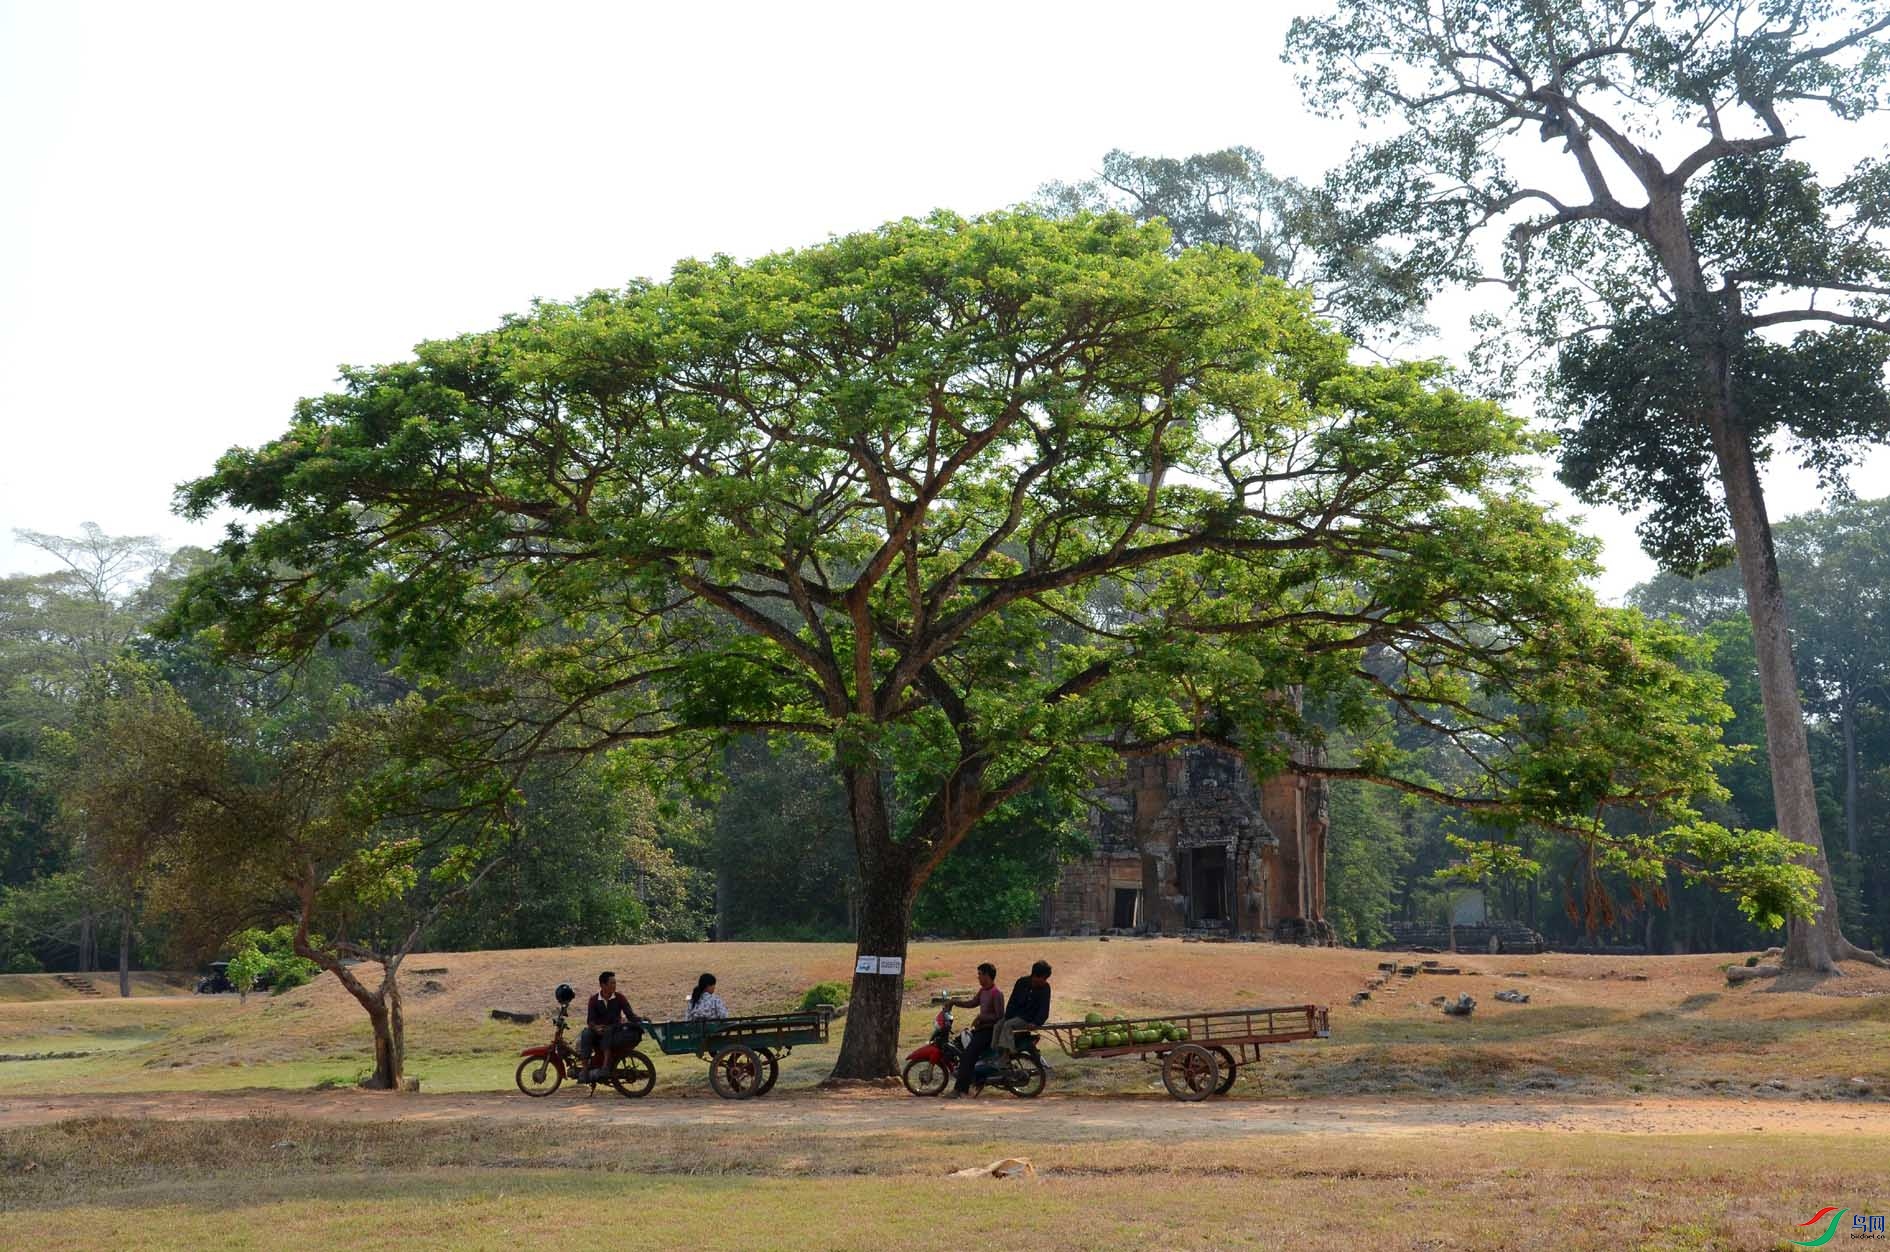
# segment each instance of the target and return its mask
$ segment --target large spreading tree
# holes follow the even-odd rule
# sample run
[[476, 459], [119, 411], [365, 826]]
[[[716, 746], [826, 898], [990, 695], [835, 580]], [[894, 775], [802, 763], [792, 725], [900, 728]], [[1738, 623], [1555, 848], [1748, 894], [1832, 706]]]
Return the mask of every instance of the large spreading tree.
[[[459, 711], [462, 751], [495, 762], [610, 750], [706, 761], [733, 735], [795, 736], [827, 753], [844, 784], [860, 883], [858, 952], [903, 958], [916, 891], [977, 824], [1037, 797], [1079, 794], [1116, 755], [1197, 741], [1237, 744], [1259, 768], [1381, 780], [1479, 812], [1492, 832], [1532, 819], [1600, 844], [1631, 869], [1673, 860], [1721, 875], [1755, 911], [1798, 908], [1801, 887], [1774, 840], [1680, 820], [1623, 843], [1599, 819], [1611, 807], [1642, 805], [1677, 819], [1711, 782], [1723, 707], [1677, 631], [1596, 605], [1583, 586], [1588, 547], [1526, 500], [1519, 454], [1535, 445], [1515, 418], [1437, 385], [1434, 366], [1366, 366], [1254, 257], [1214, 246], [1170, 253], [1166, 229], [1117, 215], [1007, 213], [972, 221], [943, 214], [752, 261], [684, 262], [667, 281], [540, 307], [491, 331], [420, 345], [411, 361], [347, 371], [343, 391], [304, 401], [282, 438], [226, 457], [181, 497], [192, 515], [227, 506], [264, 517], [232, 533], [175, 618], [232, 650], [287, 658], [363, 634]], [[895, 1072], [902, 977], [857, 974], [836, 1074], [874, 1078]], [[1466, 761], [1450, 782], [1400, 770], [1387, 709], [1438, 728]], [[1341, 759], [1309, 749], [1311, 705], [1335, 713], [1362, 747]], [[480, 672], [505, 679], [453, 690]]]
[[1360, 120], [1372, 133], [1330, 183], [1360, 243], [1394, 247], [1435, 281], [1486, 281], [1501, 242], [1501, 276], [1516, 298], [1486, 344], [1510, 365], [1547, 364], [1537, 377], [1565, 432], [1561, 475], [1583, 498], [1647, 510], [1640, 535], [1665, 568], [1694, 572], [1736, 556], [1757, 654], [1773, 789], [1781, 833], [1803, 846], [1822, 883], [1818, 911], [1790, 924], [1784, 966], [1830, 972], [1841, 959], [1881, 961], [1843, 938], [1822, 840], [1790, 633], [1759, 470], [1776, 445], [1790, 442], [1831, 479], [1858, 449], [1890, 432], [1890, 236], [1890, 168], [1876, 151], [1828, 182], [1800, 155], [1803, 125], [1817, 118], [1853, 120], [1881, 107], [1890, 61], [1890, 7], [1838, 0], [1343, 0], [1331, 16], [1295, 20], [1288, 44], [1315, 108]]

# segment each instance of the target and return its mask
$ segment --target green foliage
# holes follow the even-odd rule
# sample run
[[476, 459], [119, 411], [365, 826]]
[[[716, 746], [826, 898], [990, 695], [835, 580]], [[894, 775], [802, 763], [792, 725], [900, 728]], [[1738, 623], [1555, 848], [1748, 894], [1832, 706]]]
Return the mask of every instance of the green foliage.
[[[1890, 500], [1843, 500], [1775, 525], [1781, 579], [1794, 604], [1794, 644], [1818, 787], [1832, 827], [1845, 829], [1844, 846], [1831, 852], [1837, 899], [1846, 931], [1870, 937], [1878, 947], [1890, 942], [1890, 882], [1880, 868], [1890, 864], [1890, 828], [1878, 816], [1887, 790], [1875, 763], [1890, 752], [1890, 605], [1884, 589], [1890, 585]], [[1726, 738], [1750, 749], [1718, 769], [1729, 796], [1723, 811], [1707, 807], [1707, 815], [1727, 826], [1767, 826], [1774, 822], [1770, 781], [1765, 764], [1766, 738], [1750, 627], [1743, 614], [1743, 594], [1736, 571], [1722, 568], [1690, 579], [1665, 573], [1631, 592], [1631, 601], [1648, 612], [1677, 620], [1706, 635], [1714, 644], [1711, 667], [1727, 684], [1726, 700], [1735, 711]]]
[[708, 856], [714, 870], [720, 939], [807, 941], [850, 939], [854, 930], [853, 908], [859, 893], [855, 852], [844, 790], [834, 765], [802, 744], [752, 736], [731, 743], [721, 757], [724, 783], [716, 801]]
[[1413, 326], [1423, 296], [1417, 275], [1405, 270], [1382, 248], [1358, 245], [1348, 224], [1321, 189], [1269, 173], [1259, 152], [1244, 146], [1180, 158], [1142, 157], [1117, 149], [1105, 154], [1098, 177], [1076, 184], [1052, 183], [1039, 193], [1052, 212], [1121, 211], [1142, 222], [1159, 221], [1171, 230], [1175, 249], [1206, 245], [1230, 248], [1259, 257], [1267, 273], [1313, 290], [1316, 309], [1351, 335], [1370, 337]]
[[535, 947], [697, 940], [708, 935], [712, 909], [708, 872], [686, 860], [700, 857], [704, 817], [693, 805], [660, 801], [641, 776], [606, 757], [542, 766], [521, 779], [517, 826], [504, 840], [501, 860], [472, 887], [463, 905], [443, 915], [427, 932], [428, 946], [447, 949]]
[[[146, 537], [111, 536], [90, 523], [75, 537], [19, 531], [17, 537], [59, 563], [53, 573], [0, 577], [0, 897], [14, 897], [0, 912], [31, 920], [9, 926], [0, 920], [0, 961], [20, 970], [41, 964], [67, 969], [97, 956], [80, 938], [111, 923], [126, 908], [139, 910], [122, 877], [97, 873], [83, 833], [59, 822], [60, 791], [51, 739], [68, 727], [96, 670], [112, 661], [162, 605], [175, 565]], [[68, 891], [58, 884], [69, 871], [87, 878], [90, 890]], [[47, 909], [56, 902], [64, 912], [56, 916]], [[137, 956], [152, 956], [141, 941]]]
[[[1715, 454], [1708, 428], [1695, 420], [1699, 354], [1686, 329], [1686, 315], [1673, 309], [1624, 308], [1614, 315], [1614, 334], [1578, 338], [1562, 349], [1547, 385], [1561, 415], [1562, 456], [1560, 476], [1581, 498], [1647, 513], [1637, 527], [1646, 548], [1668, 568], [1690, 572], [1726, 563], [1731, 551], [1726, 509], [1719, 497]], [[1824, 333], [1803, 332], [1783, 343], [1748, 335], [1731, 352], [1731, 385], [1739, 396], [1741, 421], [1757, 443], [1778, 436], [1808, 455], [1833, 486], [1854, 450], [1890, 434], [1890, 391], [1884, 382], [1890, 362], [1890, 336], [1842, 328]]]
[[840, 1007], [847, 1003], [850, 991], [847, 984], [834, 981], [823, 981], [812, 986], [804, 994], [798, 1006], [800, 1011], [811, 1011], [821, 1006]]
[[76, 923], [86, 907], [90, 887], [83, 872], [67, 869], [0, 890], [0, 964], [6, 972], [35, 972], [44, 967], [41, 953], [69, 952]]
[[1327, 916], [1342, 943], [1370, 947], [1390, 937], [1385, 923], [1393, 918], [1403, 868], [1411, 854], [1404, 835], [1400, 802], [1396, 797], [1368, 783], [1341, 781], [1330, 786], [1326, 876]]
[[319, 965], [294, 953], [294, 926], [282, 925], [270, 930], [249, 928], [231, 937], [228, 948], [231, 953], [226, 975], [240, 992], [266, 988], [274, 995], [308, 983], [319, 973]]
[[919, 932], [968, 937], [1003, 936], [1040, 918], [1045, 895], [1055, 884], [1063, 864], [1090, 852], [1081, 803], [1042, 792], [1031, 792], [1012, 801], [982, 821], [928, 878], [913, 906], [913, 925]]

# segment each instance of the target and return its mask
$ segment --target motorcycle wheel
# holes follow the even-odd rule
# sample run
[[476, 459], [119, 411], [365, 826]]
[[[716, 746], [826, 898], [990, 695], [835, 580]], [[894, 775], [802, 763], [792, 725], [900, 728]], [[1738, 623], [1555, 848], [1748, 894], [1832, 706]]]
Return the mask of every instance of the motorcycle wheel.
[[609, 1081], [618, 1094], [627, 1098], [639, 1098], [648, 1094], [653, 1088], [656, 1076], [653, 1064], [648, 1057], [637, 1051], [631, 1051], [626, 1055], [614, 1058]]
[[522, 1059], [515, 1072], [515, 1082], [522, 1094], [533, 1097], [546, 1097], [557, 1091], [564, 1079], [564, 1074], [554, 1059], [550, 1056], [528, 1057]]
[[1040, 1058], [1033, 1054], [1026, 1053], [1012, 1058], [1007, 1068], [1005, 1086], [1015, 1096], [1021, 1098], [1034, 1098], [1041, 1094], [1045, 1087], [1047, 1078], [1046, 1070]]
[[915, 1059], [907, 1062], [902, 1072], [902, 1081], [908, 1091], [915, 1096], [940, 1096], [950, 1081], [951, 1073], [942, 1062], [923, 1059]]

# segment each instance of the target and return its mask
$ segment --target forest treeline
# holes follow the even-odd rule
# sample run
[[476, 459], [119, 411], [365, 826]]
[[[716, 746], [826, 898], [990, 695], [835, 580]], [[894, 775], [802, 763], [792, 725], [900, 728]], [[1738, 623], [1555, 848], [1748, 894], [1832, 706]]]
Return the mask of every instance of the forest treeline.
[[[213, 957], [227, 938], [188, 924], [179, 901], [89, 830], [78, 801], [118, 754], [150, 751], [148, 725], [124, 729], [141, 740], [117, 744], [97, 714], [131, 671], [171, 693], [209, 725], [266, 725], [289, 709], [285, 676], [228, 666], [193, 644], [159, 639], [151, 632], [185, 577], [206, 555], [87, 528], [81, 536], [23, 535], [58, 567], [0, 578], [0, 969], [11, 972], [177, 967]], [[535, 767], [520, 780], [523, 818], [508, 848], [459, 906], [429, 922], [422, 947], [452, 949], [704, 939], [843, 940], [855, 934], [859, 891], [845, 797], [831, 761], [787, 739], [738, 737], [693, 776], [667, 787], [597, 757]], [[1890, 500], [1854, 500], [1791, 519], [1776, 527], [1782, 572], [1796, 607], [1795, 636], [1821, 808], [1845, 927], [1878, 947], [1890, 939]], [[1449, 836], [1476, 837], [1474, 818], [1359, 783], [1332, 783], [1328, 913], [1344, 941], [1366, 945], [1384, 938], [1389, 921], [1441, 921], [1463, 883], [1438, 876], [1458, 858]], [[1609, 882], [1598, 914], [1580, 843], [1524, 839], [1543, 872], [1482, 883], [1491, 914], [1531, 925], [1554, 941], [1645, 944], [1652, 951], [1731, 950], [1770, 942], [1724, 894], [1672, 878], [1663, 887]], [[976, 937], [1031, 927], [1062, 864], [1087, 853], [1086, 814], [1045, 796], [1030, 797], [985, 821], [924, 886], [913, 912], [916, 932]], [[1766, 827], [1774, 823], [1751, 636], [1734, 570], [1685, 579], [1666, 573], [1632, 591], [1630, 603], [1707, 638], [1733, 714], [1729, 737], [1754, 749], [1719, 773], [1729, 798], [1707, 804], [1707, 817], [1729, 826]], [[361, 647], [330, 652], [314, 681], [334, 699], [358, 705], [396, 702], [405, 684]], [[1422, 760], [1430, 732], [1414, 722], [1403, 729], [1401, 747]]]

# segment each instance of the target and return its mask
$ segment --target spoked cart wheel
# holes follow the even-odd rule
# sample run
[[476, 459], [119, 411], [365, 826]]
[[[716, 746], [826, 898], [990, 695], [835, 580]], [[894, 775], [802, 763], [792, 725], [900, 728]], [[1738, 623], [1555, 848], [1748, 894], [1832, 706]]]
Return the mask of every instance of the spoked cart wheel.
[[555, 1060], [549, 1056], [524, 1058], [516, 1069], [515, 1080], [519, 1090], [527, 1096], [536, 1097], [546, 1097], [557, 1091], [564, 1079], [563, 1071]]
[[763, 1068], [762, 1080], [755, 1093], [757, 1097], [767, 1095], [774, 1087], [779, 1075], [779, 1060], [771, 1049], [763, 1047], [756, 1050]]
[[760, 1093], [765, 1075], [762, 1061], [753, 1049], [743, 1045], [731, 1045], [714, 1054], [710, 1064], [710, 1083], [717, 1095], [727, 1099], [749, 1099]]
[[1237, 1076], [1237, 1063], [1231, 1053], [1225, 1047], [1215, 1046], [1212, 1049], [1218, 1060], [1222, 1070], [1220, 1081], [1214, 1092], [1216, 1096], [1225, 1095], [1232, 1087]]
[[639, 1051], [634, 1050], [625, 1055], [614, 1058], [609, 1081], [618, 1093], [627, 1098], [639, 1098], [648, 1094], [653, 1088], [656, 1076], [652, 1061]]
[[1205, 1047], [1190, 1043], [1177, 1047], [1165, 1054], [1162, 1064], [1163, 1085], [1174, 1099], [1190, 1102], [1201, 1101], [1216, 1093], [1221, 1081], [1221, 1066], [1217, 1057]]

